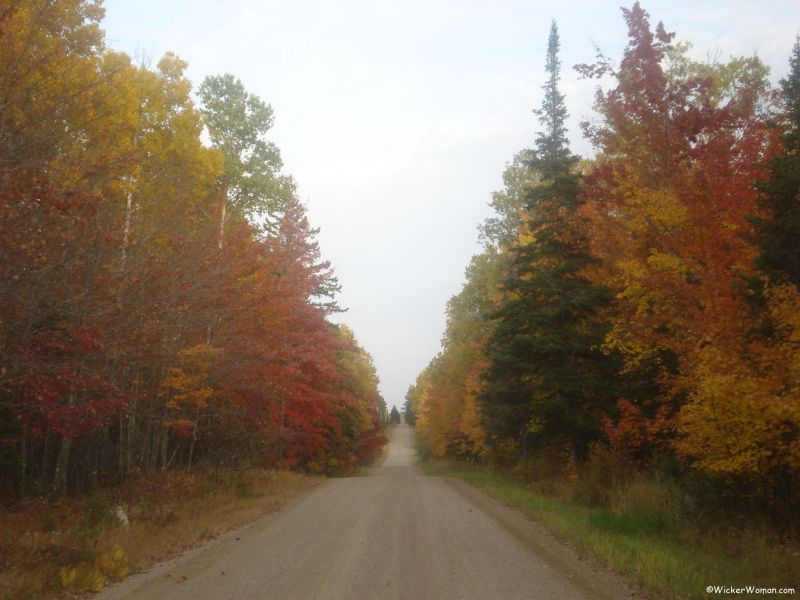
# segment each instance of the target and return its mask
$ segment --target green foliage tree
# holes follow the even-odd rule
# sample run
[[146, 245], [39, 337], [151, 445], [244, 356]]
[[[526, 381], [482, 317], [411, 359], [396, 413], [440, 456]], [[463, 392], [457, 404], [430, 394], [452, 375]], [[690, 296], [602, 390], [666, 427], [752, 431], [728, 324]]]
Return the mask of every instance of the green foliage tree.
[[393, 406], [390, 413], [390, 423], [393, 424], [400, 424], [401, 420], [401, 416], [396, 406]]
[[775, 282], [792, 284], [800, 288], [800, 35], [795, 42], [790, 60], [790, 72], [782, 82], [782, 103], [781, 126], [784, 132], [782, 139], [783, 151], [768, 164], [769, 178], [760, 185], [760, 204], [766, 215], [756, 221], [758, 242], [761, 250], [756, 265]]
[[522, 221], [525, 189], [536, 181], [537, 174], [529, 168], [529, 163], [532, 157], [532, 150], [524, 149], [515, 155], [511, 162], [507, 164], [503, 174], [504, 189], [493, 193], [490, 205], [494, 211], [494, 216], [487, 218], [479, 229], [479, 236], [485, 248], [507, 250], [516, 244]]
[[420, 382], [422, 376], [422, 372], [417, 378], [416, 383], [410, 386], [406, 394], [405, 399], [404, 406], [406, 418], [406, 422], [412, 426], [417, 427], [419, 416], [421, 395]]
[[611, 299], [609, 291], [590, 282], [584, 271], [596, 261], [589, 253], [578, 208], [581, 204], [576, 156], [570, 152], [566, 138], [564, 98], [558, 88], [560, 68], [558, 30], [553, 22], [549, 35], [546, 66], [548, 75], [541, 109], [536, 111], [543, 129], [535, 139], [535, 150], [527, 165], [539, 182], [527, 187], [523, 203], [527, 216], [527, 234], [512, 251], [512, 260], [504, 285], [504, 298], [494, 315], [497, 324], [489, 340], [487, 352], [489, 364], [485, 374], [486, 386], [480, 397], [488, 433], [497, 439], [511, 439], [519, 444], [524, 455], [532, 446], [554, 441], [571, 443], [580, 453], [598, 433], [597, 421], [592, 418], [593, 409], [608, 397], [614, 372], [600, 348], [607, 329], [599, 315]]
[[411, 399], [407, 394], [403, 407], [403, 414], [405, 422], [410, 426], [414, 427], [416, 423], [416, 412]]
[[275, 122], [272, 108], [258, 97], [247, 92], [242, 82], [230, 74], [206, 77], [198, 90], [206, 127], [213, 146], [224, 155], [224, 171], [219, 183], [220, 197], [220, 245], [228, 206], [232, 206], [252, 220], [262, 220], [268, 229], [293, 193], [294, 186], [291, 178], [281, 175], [282, 162], [278, 148], [266, 139], [266, 135]]

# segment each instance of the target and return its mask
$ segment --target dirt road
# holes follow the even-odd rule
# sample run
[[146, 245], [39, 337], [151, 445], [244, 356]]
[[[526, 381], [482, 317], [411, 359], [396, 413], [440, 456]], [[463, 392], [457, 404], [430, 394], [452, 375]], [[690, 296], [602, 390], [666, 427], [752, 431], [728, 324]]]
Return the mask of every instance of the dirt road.
[[413, 465], [412, 429], [401, 425], [395, 430], [385, 462], [365, 477], [329, 480], [287, 507], [194, 553], [136, 576], [98, 596], [101, 600], [203, 600], [296, 599], [389, 600], [619, 599], [631, 597], [631, 592], [615, 577], [582, 560], [536, 524], [461, 482], [423, 476]]

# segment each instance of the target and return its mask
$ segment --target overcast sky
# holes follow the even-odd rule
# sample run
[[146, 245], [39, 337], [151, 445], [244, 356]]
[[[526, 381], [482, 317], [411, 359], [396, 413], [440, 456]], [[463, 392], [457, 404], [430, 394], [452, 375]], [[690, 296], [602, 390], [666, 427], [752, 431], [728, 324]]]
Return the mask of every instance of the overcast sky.
[[[105, 0], [108, 45], [155, 64], [165, 51], [173, 51], [189, 63], [188, 74], [197, 87], [206, 75], [232, 73], [273, 108], [277, 119], [270, 137], [281, 149], [286, 171], [296, 179], [301, 199], [307, 203], [311, 224], [322, 229], [319, 238], [323, 255], [333, 263], [343, 288], [339, 303], [350, 310], [341, 317], [375, 359], [387, 403], [400, 407], [409, 385], [440, 348], [446, 300], [460, 290], [470, 256], [479, 251], [476, 228], [489, 214], [490, 193], [500, 188], [503, 166], [518, 150], [531, 145], [537, 123], [531, 110], [540, 104], [545, 50], [550, 20], [556, 19], [561, 36], [563, 69], [562, 90], [567, 96], [573, 150], [584, 155], [592, 152], [576, 125], [590, 116], [595, 83], [579, 80], [570, 66], [593, 59], [596, 47], [618, 60], [627, 38], [619, 1], [443, 0]], [[758, 54], [771, 68], [773, 82], [786, 74], [791, 47], [800, 24], [798, 0], [644, 1], [654, 25], [659, 19], [682, 40], [693, 42], [694, 57]]]

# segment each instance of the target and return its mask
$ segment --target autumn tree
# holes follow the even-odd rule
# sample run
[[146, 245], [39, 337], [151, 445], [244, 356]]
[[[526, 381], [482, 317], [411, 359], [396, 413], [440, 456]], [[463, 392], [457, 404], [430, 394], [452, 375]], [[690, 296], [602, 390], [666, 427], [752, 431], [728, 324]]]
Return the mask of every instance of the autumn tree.
[[678, 451], [696, 467], [715, 477], [750, 481], [754, 488], [750, 494], [774, 510], [791, 510], [797, 507], [796, 487], [800, 473], [798, 434], [800, 430], [800, 368], [797, 347], [800, 306], [798, 252], [795, 236], [798, 229], [798, 196], [800, 184], [797, 173], [798, 128], [800, 123], [800, 44], [796, 40], [790, 60], [790, 73], [782, 83], [780, 122], [782, 134], [775, 156], [766, 161], [766, 178], [757, 188], [756, 206], [764, 211], [752, 221], [757, 225], [754, 238], [758, 243], [755, 265], [762, 270], [747, 279], [756, 283], [756, 302], [750, 313], [752, 323], [741, 331], [731, 348], [709, 343], [698, 352], [697, 382], [679, 416]]
[[[303, 207], [292, 196], [292, 179], [280, 174], [280, 152], [264, 138], [272, 123], [272, 110], [231, 76], [208, 79], [201, 90], [203, 109], [195, 107], [183, 60], [168, 52], [153, 70], [103, 46], [100, 3], [87, 0], [11, 2], [0, 11], [0, 309], [0, 463], [8, 476], [0, 484], [16, 488], [16, 493], [78, 491], [165, 469], [256, 464], [341, 472], [372, 456], [383, 441], [379, 426], [382, 404], [369, 355], [327, 319], [334, 310], [338, 283], [320, 253]], [[201, 137], [206, 126], [213, 148], [206, 148]]]
[[505, 168], [502, 176], [504, 185], [503, 189], [493, 193], [490, 205], [495, 213], [486, 219], [479, 229], [479, 236], [485, 248], [507, 252], [518, 242], [525, 212], [525, 197], [527, 189], [538, 181], [538, 173], [529, 166], [534, 153], [529, 149], [523, 149], [515, 155]]
[[340, 346], [337, 354], [340, 380], [334, 385], [337, 397], [336, 407], [339, 417], [338, 422], [340, 426], [331, 431], [332, 436], [331, 445], [338, 449], [335, 466], [341, 471], [350, 471], [358, 464], [365, 464], [375, 456], [386, 440], [383, 434], [381, 413], [385, 410], [385, 403], [378, 390], [379, 379], [371, 356], [360, 346], [352, 330], [343, 325], [337, 325], [336, 330]]
[[485, 253], [474, 256], [466, 271], [466, 281], [461, 291], [450, 299], [447, 306], [447, 322], [440, 353], [432, 360], [407, 393], [406, 402], [415, 420], [415, 428], [428, 439], [434, 456], [448, 455], [464, 460], [477, 460], [487, 454], [486, 436], [477, 399], [484, 385], [480, 376], [486, 364], [484, 349], [493, 324], [485, 319], [485, 314], [493, 308], [500, 270], [501, 254], [488, 247]]
[[92, 0], [12, 0], [4, 3], [0, 18], [0, 29], [4, 32], [0, 48], [0, 174], [6, 179], [23, 171], [33, 171], [59, 158], [64, 158], [64, 152], [80, 142], [82, 131], [108, 114], [103, 109], [102, 99], [105, 95], [102, 65], [103, 33], [98, 24], [104, 15], [101, 3]]
[[[796, 428], [794, 404], [786, 394], [793, 388], [793, 370], [773, 353], [783, 345], [779, 338], [756, 332], [747, 282], [758, 276], [750, 215], [759, 214], [758, 193], [753, 183], [764, 177], [763, 158], [771, 155], [772, 136], [759, 108], [769, 105], [766, 70], [757, 58], [733, 59], [728, 64], [704, 65], [691, 62], [661, 23], [652, 31], [646, 12], [637, 4], [623, 11], [629, 30], [629, 43], [618, 70], [604, 60], [582, 70], [589, 75], [611, 75], [616, 86], [597, 95], [597, 107], [604, 120], [586, 129], [601, 152], [584, 188], [594, 250], [606, 261], [600, 275], [615, 292], [618, 300], [606, 343], [624, 353], [627, 371], [652, 364], [658, 388], [649, 398], [631, 397], [637, 410], [621, 411], [619, 424], [639, 414], [638, 430], [651, 432], [688, 463], [711, 476], [773, 482], [782, 469], [793, 469], [791, 439]], [[782, 314], [782, 337], [793, 331], [787, 308], [795, 301], [783, 293], [771, 297], [770, 312]], [[767, 485], [762, 500], [773, 494]]]
[[[427, 450], [433, 455], [514, 463], [540, 449], [560, 458], [588, 458], [583, 464], [568, 461], [570, 482], [613, 461], [626, 478], [657, 470], [706, 502], [723, 499], [740, 510], [757, 510], [781, 519], [796, 515], [799, 466], [800, 397], [798, 361], [800, 298], [797, 282], [797, 88], [800, 42], [795, 43], [780, 98], [769, 89], [766, 66], [756, 57], [733, 58], [726, 62], [696, 62], [661, 22], [651, 28], [649, 14], [637, 3], [623, 10], [629, 41], [618, 63], [600, 53], [596, 63], [577, 67], [585, 75], [610, 84], [596, 92], [597, 119], [583, 125], [598, 154], [579, 165], [565, 143], [563, 99], [558, 91], [557, 31], [550, 31], [544, 102], [539, 114], [543, 128], [532, 151], [520, 152], [504, 174], [506, 189], [491, 199], [497, 214], [481, 228], [485, 252], [474, 258], [463, 290], [448, 303], [448, 323], [440, 351], [418, 376], [406, 397]], [[485, 262], [493, 266], [493, 277], [474, 267]]]
[[105, 359], [106, 332], [115, 311], [113, 293], [106, 264], [117, 256], [116, 238], [107, 234], [113, 223], [100, 198], [94, 195], [62, 193], [43, 183], [22, 179], [15, 188], [6, 187], [0, 201], [4, 234], [0, 249], [2, 276], [9, 292], [0, 305], [4, 316], [0, 332], [2, 351], [2, 405], [13, 407], [23, 426], [23, 438], [19, 448], [24, 466], [31, 467], [30, 458], [43, 453], [35, 469], [41, 468], [44, 485], [64, 489], [74, 439], [107, 423], [113, 413], [122, 406], [123, 395], [108, 374]]

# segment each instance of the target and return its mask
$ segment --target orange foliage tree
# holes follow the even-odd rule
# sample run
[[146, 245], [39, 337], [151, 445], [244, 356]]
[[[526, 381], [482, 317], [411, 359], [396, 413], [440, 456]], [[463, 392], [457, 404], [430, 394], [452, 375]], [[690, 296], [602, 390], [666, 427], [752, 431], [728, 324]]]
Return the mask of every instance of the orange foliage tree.
[[[629, 31], [629, 44], [617, 71], [606, 60], [580, 68], [587, 76], [611, 76], [616, 86], [606, 92], [598, 92], [596, 107], [603, 117], [602, 124], [585, 127], [600, 153], [587, 177], [583, 194], [587, 200], [586, 213], [591, 220], [593, 249], [605, 261], [599, 276], [616, 291], [617, 305], [613, 328], [606, 341], [608, 346], [624, 353], [631, 371], [643, 363], [655, 364], [662, 392], [649, 418], [677, 417], [687, 399], [697, 402], [720, 383], [720, 367], [732, 368], [732, 356], [747, 361], [740, 351], [752, 325], [751, 310], [744, 291], [746, 278], [754, 276], [755, 247], [748, 241], [753, 231], [747, 217], [758, 211], [754, 181], [763, 176], [761, 164], [770, 151], [772, 137], [758, 109], [767, 99], [766, 70], [757, 59], [738, 59], [719, 67], [691, 63], [661, 24], [651, 31], [647, 14], [638, 4], [623, 10]], [[686, 449], [686, 414], [677, 420], [681, 447]], [[705, 426], [713, 430], [720, 424], [709, 418]], [[657, 422], [643, 422], [645, 432]], [[737, 396], [743, 400], [749, 394], [741, 389]]]

